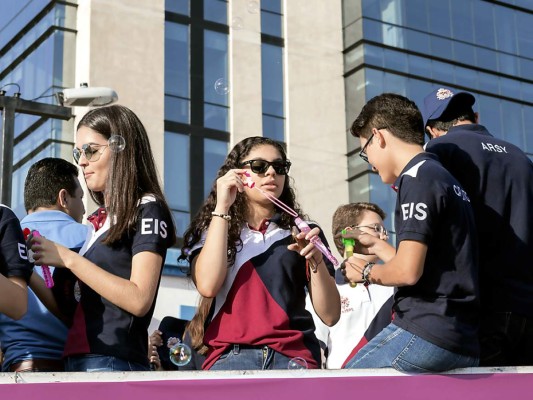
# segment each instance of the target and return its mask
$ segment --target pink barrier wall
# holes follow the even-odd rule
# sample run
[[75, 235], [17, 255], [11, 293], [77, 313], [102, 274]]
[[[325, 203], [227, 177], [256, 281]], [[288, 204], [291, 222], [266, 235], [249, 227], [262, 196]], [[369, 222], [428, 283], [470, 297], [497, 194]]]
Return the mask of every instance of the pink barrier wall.
[[[324, 399], [328, 400], [347, 399], [379, 399], [440, 400], [457, 399], [480, 400], [503, 399], [507, 400], [530, 399], [533, 388], [533, 372], [527, 373], [497, 373], [487, 374], [395, 376], [326, 376], [298, 377], [276, 377], [264, 378], [255, 376], [248, 378], [244, 374], [230, 378], [218, 377], [214, 380], [204, 376], [199, 379], [174, 379], [137, 381], [133, 380], [114, 382], [60, 382], [16, 384], [8, 383], [0, 385], [0, 399], [36, 399], [108, 400], [186, 399], [277, 400]], [[108, 373], [105, 378], [110, 379]]]

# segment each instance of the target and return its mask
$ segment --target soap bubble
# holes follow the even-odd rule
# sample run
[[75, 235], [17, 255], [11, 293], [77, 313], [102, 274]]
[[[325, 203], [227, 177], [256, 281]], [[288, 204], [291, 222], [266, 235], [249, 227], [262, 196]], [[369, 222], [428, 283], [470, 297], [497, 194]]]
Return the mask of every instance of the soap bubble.
[[177, 343], [170, 348], [169, 353], [169, 357], [171, 362], [177, 366], [184, 366], [188, 364], [191, 360], [192, 356], [192, 352], [189, 346], [182, 342], [178, 339]]
[[288, 361], [288, 369], [292, 371], [299, 372], [303, 371], [308, 369], [308, 365], [305, 359], [304, 359], [300, 357], [295, 357]]
[[109, 147], [112, 151], [116, 153], [120, 152], [124, 150], [126, 145], [125, 139], [120, 135], [113, 135], [109, 138], [108, 143]]
[[220, 78], [215, 81], [214, 86], [215, 91], [220, 95], [225, 95], [230, 92], [229, 85], [225, 79], [224, 78]]
[[260, 8], [259, 6], [259, 2], [255, 0], [250, 0], [247, 5], [248, 12], [253, 14], [257, 14], [258, 13]]
[[234, 30], [241, 30], [243, 27], [243, 22], [242, 18], [238, 17], [234, 17], [232, 20], [232, 21], [231, 25]]

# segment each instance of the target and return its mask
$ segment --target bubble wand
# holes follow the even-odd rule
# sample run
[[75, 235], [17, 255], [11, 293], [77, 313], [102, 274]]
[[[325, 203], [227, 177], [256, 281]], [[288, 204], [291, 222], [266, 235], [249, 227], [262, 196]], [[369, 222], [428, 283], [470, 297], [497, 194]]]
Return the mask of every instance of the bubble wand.
[[[353, 253], [355, 245], [355, 239], [351, 238], [346, 238], [342, 236], [341, 237], [341, 239], [345, 249], [344, 256], [345, 260], [354, 255], [353, 254]], [[345, 228], [341, 231], [341, 235], [346, 235], [347, 231]], [[350, 286], [352, 287], [356, 287], [358, 283], [350, 282]]]
[[[45, 265], [41, 265], [44, 280], [47, 288], [52, 288], [54, 285], [53, 277], [52, 276], [49, 266]], [[23, 232], [24, 234], [25, 240], [28, 240], [29, 236], [33, 233], [33, 236], [37, 238], [41, 236], [39, 232], [36, 230], [31, 231], [29, 228], [24, 228]], [[33, 252], [30, 248], [28, 251], [28, 255], [31, 262], [34, 262], [33, 256]]]
[[[245, 172], [246, 179], [243, 183], [250, 188], [254, 188], [264, 195], [268, 199], [288, 214], [294, 217], [294, 221], [299, 230], [303, 232], [308, 233], [311, 229], [307, 223], [301, 219], [301, 217], [291, 208], [274, 196], [268, 193], [257, 187], [251, 178], [248, 172]], [[318, 236], [313, 236], [309, 241], [314, 244], [322, 253], [325, 256], [331, 261], [334, 266], [337, 266], [339, 264], [338, 260], [334, 257]]]

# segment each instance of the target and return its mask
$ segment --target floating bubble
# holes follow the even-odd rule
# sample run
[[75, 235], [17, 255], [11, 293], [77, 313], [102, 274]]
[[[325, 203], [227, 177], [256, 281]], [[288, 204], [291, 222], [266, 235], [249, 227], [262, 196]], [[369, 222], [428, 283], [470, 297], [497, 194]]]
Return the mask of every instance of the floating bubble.
[[241, 30], [243, 27], [243, 22], [242, 18], [238, 17], [234, 17], [232, 20], [232, 21], [231, 25], [234, 30]]
[[125, 139], [120, 135], [113, 135], [109, 138], [108, 143], [109, 147], [112, 151], [116, 153], [120, 152], [124, 150], [126, 145]]
[[230, 90], [229, 85], [225, 79], [224, 78], [220, 78], [215, 81], [214, 86], [215, 91], [220, 95], [226, 95]]
[[249, 2], [248, 0], [247, 8], [249, 13], [256, 14], [258, 13], [260, 8], [259, 3], [258, 1], [254, 0], [250, 0]]
[[298, 372], [301, 371], [306, 370], [308, 369], [308, 365], [305, 359], [304, 359], [300, 357], [295, 357], [288, 361], [288, 368], [289, 370]]
[[178, 366], [184, 366], [188, 364], [191, 360], [192, 356], [192, 352], [189, 346], [183, 343], [178, 339], [177, 343], [171, 347], [169, 351], [169, 355], [170, 361], [174, 364]]

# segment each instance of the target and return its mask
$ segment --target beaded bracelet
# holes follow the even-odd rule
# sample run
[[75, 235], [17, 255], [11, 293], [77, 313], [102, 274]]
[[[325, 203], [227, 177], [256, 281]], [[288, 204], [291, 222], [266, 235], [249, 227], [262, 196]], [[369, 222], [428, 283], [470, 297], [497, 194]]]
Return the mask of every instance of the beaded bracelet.
[[227, 221], [229, 221], [231, 220], [231, 216], [228, 214], [219, 213], [215, 212], [211, 212], [212, 217], [213, 216], [216, 216], [222, 218]]
[[369, 280], [372, 268], [372, 267], [376, 264], [372, 262], [368, 262], [363, 268], [362, 273], [362, 280], [364, 281], [365, 285], [368, 285], [372, 283]]

